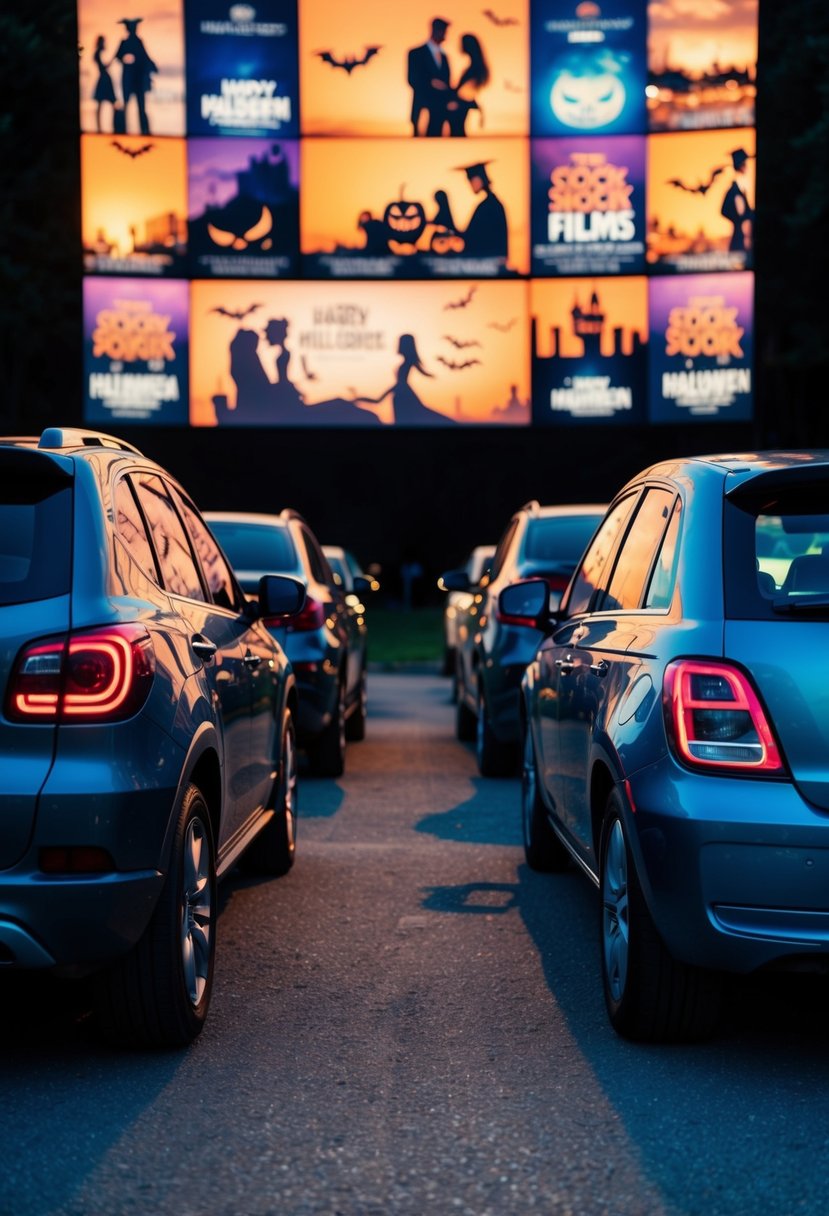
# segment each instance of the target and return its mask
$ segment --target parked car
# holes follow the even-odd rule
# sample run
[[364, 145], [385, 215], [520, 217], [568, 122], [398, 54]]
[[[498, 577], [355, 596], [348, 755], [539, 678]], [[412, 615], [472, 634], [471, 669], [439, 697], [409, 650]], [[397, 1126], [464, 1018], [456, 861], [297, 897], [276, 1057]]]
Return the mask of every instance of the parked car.
[[[483, 776], [510, 775], [518, 766], [520, 735], [520, 681], [541, 640], [541, 631], [526, 616], [504, 614], [498, 607], [498, 595], [510, 582], [541, 575], [552, 592], [562, 592], [605, 510], [604, 506], [542, 506], [535, 500], [524, 505], [512, 517], [497, 546], [489, 571], [481, 580], [466, 611], [458, 616], [456, 735], [462, 741], [475, 741], [478, 767]], [[445, 573], [441, 579], [446, 591], [469, 591], [470, 581], [465, 569]]]
[[361, 601], [367, 591], [379, 591], [380, 585], [378, 580], [363, 570], [353, 553], [339, 546], [323, 545], [322, 548], [337, 581], [345, 593], [347, 598], [352, 595], [356, 601]]
[[544, 630], [544, 639], [524, 678], [522, 816], [527, 863], [537, 870], [559, 870], [572, 858], [599, 889], [602, 912], [599, 960], [609, 1019], [620, 1034], [639, 1040], [691, 1039], [714, 1029], [723, 972], [749, 973], [763, 967], [829, 969], [829, 718], [823, 654], [829, 627], [829, 452], [774, 452], [677, 460], [656, 465], [632, 480], [616, 497], [555, 612], [548, 612], [548, 587], [535, 579], [500, 593], [500, 612], [527, 617]]
[[[453, 676], [453, 700], [457, 695], [456, 662], [458, 639], [458, 620], [472, 605], [474, 593], [490, 563], [495, 551], [495, 546], [484, 545], [474, 547], [462, 569], [468, 578], [469, 589], [461, 591], [449, 591], [444, 612], [444, 647], [443, 674]], [[440, 579], [438, 586], [443, 588]]]
[[[320, 545], [306, 521], [295, 511], [288, 509], [278, 514], [254, 514], [234, 512], [206, 512], [206, 518], [232, 563], [243, 588], [252, 593], [265, 573], [288, 574], [301, 580], [308, 594], [302, 612], [287, 621], [276, 617], [265, 622], [290, 659], [299, 692], [297, 728], [299, 745], [307, 751], [313, 773], [322, 776], [340, 776], [344, 770], [347, 741], [361, 740], [365, 735], [367, 707], [367, 669], [365, 629], [346, 603], [344, 590], [337, 582]], [[359, 594], [369, 589], [369, 583], [358, 578], [354, 581]]]
[[216, 883], [241, 858], [265, 873], [282, 874], [293, 864], [296, 814], [295, 683], [286, 658], [261, 621], [301, 609], [305, 590], [295, 578], [264, 578], [249, 603], [202, 517], [178, 482], [128, 444], [96, 433], [50, 428], [38, 439], [0, 440], [0, 759], [0, 962], [5, 969], [43, 969], [67, 975], [93, 974], [94, 1016], [109, 1038], [138, 1045], [183, 1046], [201, 1031], [212, 993], [217, 908]]

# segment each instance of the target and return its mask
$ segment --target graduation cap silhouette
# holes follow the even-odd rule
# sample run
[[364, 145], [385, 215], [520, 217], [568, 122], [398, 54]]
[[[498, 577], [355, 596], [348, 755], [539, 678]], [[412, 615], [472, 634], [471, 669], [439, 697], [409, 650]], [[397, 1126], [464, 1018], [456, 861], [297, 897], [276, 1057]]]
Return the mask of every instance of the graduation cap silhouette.
[[458, 171], [465, 172], [470, 182], [473, 178], [477, 177], [483, 180], [485, 184], [490, 184], [490, 179], [485, 166], [492, 164], [493, 160], [487, 160], [482, 162], [478, 162], [468, 165], [454, 167]]

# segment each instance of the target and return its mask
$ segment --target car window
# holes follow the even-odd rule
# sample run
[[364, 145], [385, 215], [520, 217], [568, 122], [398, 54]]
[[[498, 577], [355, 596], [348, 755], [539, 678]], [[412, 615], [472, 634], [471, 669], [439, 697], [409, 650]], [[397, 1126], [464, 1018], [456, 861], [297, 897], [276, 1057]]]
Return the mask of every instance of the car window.
[[582, 555], [595, 531], [600, 515], [580, 515], [548, 516], [530, 520], [525, 535], [521, 561], [535, 564], [547, 562], [568, 563], [571, 569]]
[[668, 523], [675, 493], [659, 487], [650, 487], [643, 495], [617, 556], [609, 585], [597, 598], [595, 610], [635, 609], [640, 606], [645, 586]]
[[681, 501], [677, 497], [652, 573], [644, 604], [645, 608], [666, 609], [670, 606], [672, 600], [677, 568], [679, 527], [681, 512]]
[[275, 574], [300, 574], [300, 566], [288, 528], [282, 523], [255, 523], [246, 521], [210, 519], [209, 526], [229, 559], [235, 571], [250, 571]]
[[155, 583], [160, 582], [160, 575], [142, 515], [130, 483], [126, 477], [121, 477], [116, 484], [113, 497], [116, 533], [140, 569]]
[[183, 518], [202, 568], [213, 603], [220, 607], [232, 610], [239, 606], [240, 597], [235, 580], [220, 549], [194, 505], [181, 494], [175, 487], [171, 487], [172, 494]]
[[34, 478], [4, 471], [0, 512], [0, 605], [27, 603], [68, 593], [71, 577], [72, 488], [65, 486], [56, 491], [53, 484], [43, 485]]
[[617, 544], [629, 519], [637, 498], [637, 494], [633, 493], [623, 498], [610, 509], [588, 549], [577, 571], [562, 610], [566, 616], [573, 616], [587, 611], [597, 590], [603, 586], [610, 574], [611, 560]]
[[192, 599], [204, 601], [205, 595], [200, 576], [183, 524], [161, 479], [153, 474], [141, 473], [133, 475], [133, 481], [139, 502], [150, 530], [153, 547], [158, 559], [163, 585], [169, 592]]
[[829, 515], [826, 509], [828, 485], [815, 484], [805, 487], [794, 485], [770, 492], [765, 488], [757, 502], [750, 485], [737, 502], [726, 501], [725, 538], [726, 613], [730, 618], [763, 619], [806, 610], [819, 612], [824, 620], [829, 613]]
[[490, 566], [489, 575], [489, 582], [493, 581], [499, 574], [505, 562], [518, 526], [518, 519], [512, 519], [497, 545], [495, 553]]
[[306, 550], [310, 569], [313, 577], [317, 582], [325, 584], [335, 589], [338, 587], [330, 567], [315, 539], [309, 531], [304, 527], [300, 529], [303, 544]]

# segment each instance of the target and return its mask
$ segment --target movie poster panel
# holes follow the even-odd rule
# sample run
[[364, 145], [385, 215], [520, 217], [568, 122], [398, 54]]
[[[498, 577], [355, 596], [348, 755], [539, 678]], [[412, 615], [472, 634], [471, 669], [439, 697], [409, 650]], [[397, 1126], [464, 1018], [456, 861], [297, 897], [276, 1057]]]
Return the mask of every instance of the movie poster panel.
[[185, 425], [188, 420], [188, 307], [189, 284], [184, 281], [100, 278], [84, 279], [84, 421], [114, 428], [119, 424]]
[[697, 273], [746, 270], [752, 267], [755, 194], [755, 132], [751, 129], [656, 135], [649, 137], [647, 200], [648, 218], [647, 259], [651, 271], [658, 274]]
[[187, 127], [190, 135], [269, 136], [297, 136], [299, 131], [297, 0], [260, 0], [255, 6], [244, 3], [227, 4], [227, 0], [197, 0], [186, 7], [187, 83]]
[[357, 6], [333, 3], [329, 0], [303, 0], [300, 9], [300, 43], [302, 134], [325, 136], [397, 136], [472, 137], [528, 134], [529, 83], [528, 0], [502, 0], [495, 9], [483, 7], [475, 0], [455, 0], [446, 13], [420, 0], [402, 6], [383, 0], [365, 0]]
[[685, 0], [651, 0], [648, 10], [648, 124], [652, 131], [693, 130], [755, 126], [756, 68], [758, 45], [758, 0], [729, 0], [728, 4], [689, 3]]
[[201, 426], [446, 427], [482, 425], [527, 425], [530, 419], [526, 284], [520, 282], [370, 283], [355, 280], [347, 283], [251, 281], [247, 283], [213, 281], [192, 283], [191, 423]]
[[180, 136], [185, 135], [184, 31], [182, 0], [148, 0], [140, 6], [140, 16], [121, 17], [120, 13], [134, 11], [105, 0], [78, 0], [78, 15], [80, 90], [80, 119], [82, 131], [120, 136], [126, 134]]
[[81, 138], [82, 234], [84, 266], [86, 273], [180, 277], [186, 273], [186, 231], [187, 197], [185, 140], [87, 135]]
[[532, 371], [533, 423], [538, 425], [587, 424], [637, 424], [645, 421], [646, 365], [648, 334], [648, 307], [647, 280], [643, 277], [538, 281], [531, 284], [531, 303], [533, 334]]
[[531, 146], [531, 274], [541, 276], [640, 274], [645, 272], [645, 203], [646, 139], [641, 136], [533, 140]]
[[224, 138], [188, 140], [188, 246], [191, 277], [283, 277], [297, 273], [299, 265], [299, 141]]
[[708, 275], [650, 281], [651, 348], [650, 355], [650, 419], [655, 422], [684, 422], [690, 419], [745, 421], [753, 416], [753, 317], [754, 275], [748, 273]]
[[305, 140], [302, 149], [301, 232], [304, 275], [337, 278], [388, 278], [507, 277], [529, 272], [528, 227], [528, 141], [524, 139], [497, 139], [475, 142], [474, 153], [454, 141]]
[[645, 0], [603, 0], [601, 5], [573, 0], [534, 0], [532, 7], [531, 53], [531, 132], [535, 136], [639, 134], [646, 130], [645, 86], [646, 82], [646, 23]]

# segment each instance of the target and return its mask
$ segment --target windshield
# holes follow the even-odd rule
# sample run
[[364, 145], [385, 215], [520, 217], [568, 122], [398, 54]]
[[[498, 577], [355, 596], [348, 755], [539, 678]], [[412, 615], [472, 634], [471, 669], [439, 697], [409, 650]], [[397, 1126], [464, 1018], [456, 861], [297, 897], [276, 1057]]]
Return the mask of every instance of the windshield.
[[829, 601], [829, 513], [825, 488], [810, 487], [807, 493], [789, 487], [762, 504], [743, 503], [738, 507], [731, 505], [727, 515], [726, 584], [729, 615], [754, 619], [814, 610], [826, 612]]
[[257, 571], [263, 573], [298, 573], [300, 569], [288, 529], [278, 524], [274, 525], [209, 519], [210, 527], [234, 568], [239, 571]]
[[70, 487], [41, 486], [29, 476], [7, 475], [4, 479], [0, 509], [0, 605], [27, 603], [66, 594], [70, 590], [71, 572], [71, 545], [72, 491]]
[[523, 560], [536, 565], [546, 562], [563, 563], [575, 566], [586, 548], [600, 520], [601, 515], [593, 514], [581, 516], [573, 515], [534, 519], [529, 522], [524, 544]]

